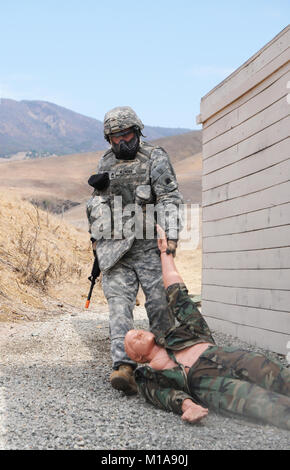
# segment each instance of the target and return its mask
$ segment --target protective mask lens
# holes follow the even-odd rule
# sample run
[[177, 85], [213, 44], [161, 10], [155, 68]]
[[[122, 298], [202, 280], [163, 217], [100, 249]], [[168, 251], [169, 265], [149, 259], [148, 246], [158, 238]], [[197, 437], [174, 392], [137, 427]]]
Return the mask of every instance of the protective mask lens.
[[111, 135], [110, 137], [112, 143], [118, 145], [122, 140], [125, 141], [130, 141], [134, 136], [134, 131], [131, 129], [126, 131], [116, 133]]

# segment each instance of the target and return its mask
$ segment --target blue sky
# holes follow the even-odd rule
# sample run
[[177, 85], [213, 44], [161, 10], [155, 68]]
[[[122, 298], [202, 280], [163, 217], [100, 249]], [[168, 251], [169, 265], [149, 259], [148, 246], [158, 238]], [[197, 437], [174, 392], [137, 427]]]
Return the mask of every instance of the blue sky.
[[133, 107], [145, 124], [153, 126], [199, 128], [194, 120], [199, 111], [200, 98], [267, 43], [289, 23], [290, 0], [218, 0], [177, 0], [118, 0], [81, 0], [0, 0], [1, 27], [0, 32], [0, 97], [16, 99], [37, 99], [50, 101], [86, 115], [102, 120], [106, 111], [118, 105], [129, 105]]

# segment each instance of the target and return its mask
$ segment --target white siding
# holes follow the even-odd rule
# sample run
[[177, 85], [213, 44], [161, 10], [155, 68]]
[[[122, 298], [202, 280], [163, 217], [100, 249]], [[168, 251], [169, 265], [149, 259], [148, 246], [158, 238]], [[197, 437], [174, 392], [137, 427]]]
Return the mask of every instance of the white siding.
[[287, 101], [287, 85], [290, 80], [290, 29], [288, 26], [268, 44], [202, 99], [198, 122], [203, 123], [203, 163], [202, 232], [203, 261], [202, 284], [203, 313], [212, 328], [236, 335], [247, 341], [283, 354], [287, 353], [287, 343], [290, 339], [290, 134], [290, 105]]

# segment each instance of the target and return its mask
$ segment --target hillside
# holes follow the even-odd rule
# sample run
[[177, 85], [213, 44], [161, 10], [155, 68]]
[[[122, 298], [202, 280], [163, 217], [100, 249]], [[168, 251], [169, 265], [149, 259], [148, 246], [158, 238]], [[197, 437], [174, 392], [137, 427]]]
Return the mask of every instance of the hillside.
[[[97, 164], [102, 152], [87, 152], [87, 153], [59, 156], [54, 156], [29, 160], [11, 161], [1, 161], [0, 166], [0, 189], [12, 189], [22, 196], [37, 201], [44, 207], [57, 207], [61, 210], [62, 204], [65, 208], [76, 203], [81, 203], [87, 199], [91, 193], [91, 189], [87, 183], [88, 177], [96, 170]], [[200, 140], [195, 131], [178, 136], [173, 136], [152, 142], [164, 147], [168, 152], [175, 168], [181, 188], [187, 201], [197, 203], [201, 202], [201, 154], [197, 154], [200, 150]]]
[[[0, 102], [0, 157], [22, 153], [24, 157], [27, 151], [30, 157], [52, 154], [60, 155], [101, 150], [106, 148], [107, 144], [103, 136], [103, 123], [99, 120], [85, 116], [52, 103], [41, 101], [18, 101], [2, 98]], [[189, 129], [145, 126], [144, 133], [149, 140], [183, 133], [189, 131]]]
[[[94, 172], [102, 152], [88, 152], [86, 153], [18, 161], [7, 161], [0, 164], [0, 321], [7, 319], [15, 321], [21, 319], [40, 318], [44, 315], [59, 315], [70, 305], [82, 309], [89, 287], [88, 277], [91, 269], [92, 259], [85, 209], [85, 203], [92, 191], [87, 182], [89, 175]], [[158, 141], [169, 153], [178, 178], [180, 189], [184, 196], [185, 202], [201, 203], [201, 153], [193, 154], [198, 147], [196, 143], [196, 134], [192, 132], [177, 137], [170, 137]], [[176, 261], [181, 273], [193, 293], [200, 293], [201, 285], [201, 247], [194, 251], [178, 252]], [[101, 288], [97, 287], [94, 292], [93, 303], [105, 302]], [[30, 199], [48, 210], [43, 211], [28, 202]], [[144, 295], [139, 291], [139, 302], [144, 303]], [[57, 212], [59, 208], [60, 215], [52, 215], [50, 211]], [[71, 206], [71, 210], [61, 211]]]
[[14, 161], [9, 161], [0, 163], [0, 188], [6, 188], [11, 189], [26, 197], [32, 197], [49, 200], [53, 199], [68, 200], [79, 202], [90, 194], [90, 188], [87, 183], [88, 177], [95, 169], [102, 152], [91, 152], [82, 154], [68, 155], [57, 157], [39, 158], [34, 160]]
[[[9, 191], [0, 191], [0, 321], [20, 321], [35, 320], [40, 321], [48, 316], [60, 315], [72, 307], [83, 310], [90, 283], [87, 278], [90, 274], [93, 260], [88, 232], [76, 228], [57, 217], [41, 210]], [[199, 294], [201, 289], [201, 247], [194, 251], [178, 251], [176, 261], [179, 270], [192, 293]], [[95, 306], [106, 303], [100, 284], [96, 284], [91, 303]], [[144, 297], [140, 291], [139, 296], [139, 302], [143, 305]]]
[[173, 137], [155, 139], [154, 144], [164, 147], [169, 154], [172, 162], [175, 163], [196, 154], [201, 152], [202, 148], [202, 132], [199, 130], [195, 130], [179, 135], [171, 136]]
[[[0, 192], [0, 321], [7, 319], [14, 320], [35, 318], [35, 315], [52, 314], [61, 314], [66, 305], [73, 305], [82, 308], [89, 288], [88, 278], [91, 269], [92, 255], [87, 234], [62, 222], [56, 217], [37, 209], [33, 205], [9, 192]], [[101, 288], [97, 285], [94, 292], [93, 301], [103, 303], [104, 299]]]

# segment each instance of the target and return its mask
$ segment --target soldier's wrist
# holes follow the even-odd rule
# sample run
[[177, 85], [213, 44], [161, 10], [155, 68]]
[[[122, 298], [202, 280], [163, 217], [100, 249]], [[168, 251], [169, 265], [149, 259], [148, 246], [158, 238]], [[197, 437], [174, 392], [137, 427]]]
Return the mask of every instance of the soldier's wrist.
[[187, 409], [191, 408], [196, 407], [196, 405], [191, 399], [187, 398], [184, 401], [183, 399], [182, 406], [182, 410], [184, 413]]
[[164, 254], [162, 255], [166, 254], [168, 257], [168, 255], [172, 255], [172, 252], [167, 249], [165, 250], [160, 252], [160, 254]]

